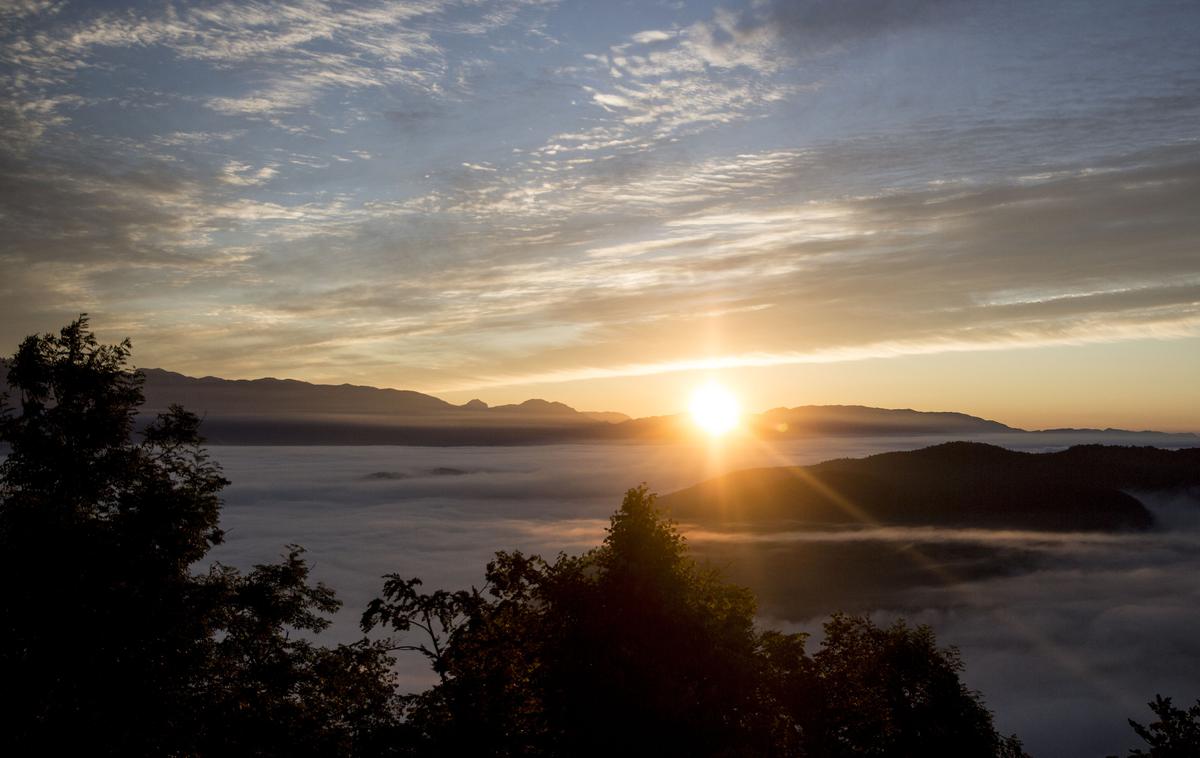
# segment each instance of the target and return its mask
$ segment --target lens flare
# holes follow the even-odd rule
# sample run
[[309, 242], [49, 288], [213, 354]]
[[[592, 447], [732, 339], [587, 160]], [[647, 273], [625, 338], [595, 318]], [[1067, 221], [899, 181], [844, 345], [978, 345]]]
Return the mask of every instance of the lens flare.
[[715, 382], [710, 382], [693, 391], [690, 406], [690, 411], [694, 421], [699, 427], [712, 436], [720, 436], [734, 429], [738, 424], [740, 417], [740, 405], [735, 395], [723, 386]]

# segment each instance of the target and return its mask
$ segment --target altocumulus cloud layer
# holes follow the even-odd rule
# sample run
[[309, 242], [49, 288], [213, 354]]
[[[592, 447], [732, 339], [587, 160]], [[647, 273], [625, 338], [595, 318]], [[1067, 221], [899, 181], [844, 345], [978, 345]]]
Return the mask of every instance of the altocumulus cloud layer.
[[855, 0], [606, 4], [541, 1], [74, 3], [63, 0], [8, 0], [0, 5], [0, 176], [0, 340], [8, 344], [87, 309], [106, 333], [136, 338], [141, 362], [199, 374], [282, 375], [438, 390], [648, 372], [693, 365], [767, 365], [955, 349], [1197, 334], [1200, 324], [1199, 206], [1200, 10], [1191, 2], [997, 3]]
[[[1002, 729], [1019, 732], [1035, 755], [1090, 757], [1119, 752], [1134, 743], [1124, 718], [1149, 716], [1142, 704], [1158, 691], [1183, 700], [1200, 696], [1194, 674], [1200, 664], [1200, 646], [1194, 633], [1200, 618], [1195, 575], [1200, 569], [1200, 503], [1181, 497], [1149, 500], [1165, 528], [1153, 533], [1112, 535], [929, 529], [875, 529], [860, 533], [717, 535], [692, 530], [691, 546], [755, 588], [766, 625], [816, 631], [829, 609], [841, 607], [887, 621], [899, 615], [933, 625], [942, 643], [960, 645], [967, 665], [966, 682], [984, 691]], [[483, 566], [496, 549], [521, 549], [546, 555], [582, 551], [598, 543], [624, 489], [643, 480], [665, 493], [730, 469], [779, 464], [779, 455], [797, 463], [868, 454], [900, 446], [919, 447], [936, 440], [806, 440], [774, 454], [740, 449], [717, 461], [704, 447], [571, 445], [528, 448], [213, 448], [233, 482], [222, 517], [228, 540], [212, 557], [244, 567], [276, 557], [287, 542], [307, 546], [315, 577], [334, 586], [346, 604], [326, 640], [355, 640], [357, 618], [388, 572], [425, 578], [427, 588], [458, 588], [481, 583]], [[889, 581], [912, 563], [913, 552], [938, 565], [936, 581]], [[820, 576], [803, 576], [768, 558], [773, 549], [807, 560], [816, 550]], [[416, 689], [433, 680], [422, 659], [411, 657], [399, 663], [403, 684]], [[849, 574], [864, 576], [884, 592], [856, 593]], [[713, 551], [740, 542], [741, 554]]]

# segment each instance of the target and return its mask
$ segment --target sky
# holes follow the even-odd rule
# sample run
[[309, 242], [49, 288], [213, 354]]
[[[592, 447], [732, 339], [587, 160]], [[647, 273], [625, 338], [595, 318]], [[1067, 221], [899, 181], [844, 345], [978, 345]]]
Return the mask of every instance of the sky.
[[280, 377], [417, 389], [450, 399], [508, 402], [534, 396], [639, 415], [683, 410], [688, 389], [713, 374], [741, 392], [745, 408], [844, 403], [972, 412], [1026, 427], [1111, 426], [1200, 431], [1200, 94], [1200, 5], [1190, 1], [972, 2], [965, 0], [751, 0], [744, 3], [481, 0], [135, 3], [0, 0], [0, 342], [9, 353], [24, 335], [52, 330], [85, 310], [102, 339], [133, 338], [138, 365], [233, 378]]

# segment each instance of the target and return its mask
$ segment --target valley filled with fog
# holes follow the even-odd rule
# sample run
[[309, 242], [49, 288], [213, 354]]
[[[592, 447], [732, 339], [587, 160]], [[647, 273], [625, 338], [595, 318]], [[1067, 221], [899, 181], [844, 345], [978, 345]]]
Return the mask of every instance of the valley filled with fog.
[[[1159, 521], [1152, 531], [1135, 533], [1077, 533], [923, 527], [739, 533], [683, 526], [696, 553], [757, 592], [763, 625], [819, 633], [821, 620], [833, 609], [870, 613], [879, 622], [899, 616], [933, 626], [940, 643], [959, 645], [966, 661], [966, 684], [983, 692], [1002, 732], [1017, 732], [1034, 755], [1095, 756], [1123, 750], [1137, 741], [1124, 719], [1149, 720], [1144, 704], [1158, 691], [1183, 703], [1195, 699], [1200, 659], [1200, 584], [1200, 502], [1179, 493], [1140, 496]], [[385, 572], [423, 578], [427, 590], [479, 585], [485, 564], [496, 550], [517, 549], [549, 555], [584, 551], [602, 540], [607, 521], [626, 489], [643, 482], [663, 495], [737, 469], [798, 464], [929, 446], [943, 438], [815, 438], [771, 446], [746, 443], [721, 449], [705, 445], [589, 444], [501, 447], [212, 447], [229, 480], [222, 520], [227, 539], [209, 558], [243, 568], [276, 559], [289, 542], [304, 546], [315, 578], [335, 588], [344, 605], [324, 642], [349, 641], [361, 636], [356, 623], [367, 602], [378, 594]], [[434, 680], [422, 657], [401, 657], [400, 674], [405, 689], [420, 689]], [[1003, 445], [1036, 452], [1083, 439], [1007, 435]]]

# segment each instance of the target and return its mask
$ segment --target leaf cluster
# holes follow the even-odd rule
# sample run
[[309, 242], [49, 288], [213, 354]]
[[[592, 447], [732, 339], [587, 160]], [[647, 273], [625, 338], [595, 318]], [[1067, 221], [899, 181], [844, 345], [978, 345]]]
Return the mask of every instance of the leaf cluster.
[[754, 601], [749, 591], [723, 582], [717, 572], [691, 559], [684, 540], [644, 486], [628, 491], [602, 545], [580, 557], [560, 555], [554, 560], [503, 551], [488, 566], [483, 589], [422, 594], [419, 580], [391, 576], [363, 618], [364, 631], [381, 628], [399, 636], [390, 640], [391, 650], [415, 649], [428, 657], [441, 678], [438, 685], [406, 700], [407, 750], [416, 756], [436, 753], [504, 756], [650, 754], [675, 755], [887, 756], [930, 755], [1021, 756], [1020, 743], [998, 735], [980, 698], [961, 683], [958, 651], [938, 647], [929, 627], [876, 627], [868, 618], [836, 615], [825, 625], [823, 642], [814, 654], [807, 653], [807, 635], [757, 630]]
[[143, 377], [128, 367], [130, 344], [99, 345], [84, 315], [57, 333], [28, 337], [8, 364], [7, 383], [16, 396], [0, 398], [0, 442], [8, 447], [0, 469], [0, 574], [9, 579], [0, 595], [0, 658], [5, 698], [0, 729], [8, 754], [171, 755], [349, 755], [377, 742], [395, 726], [398, 706], [388, 651], [370, 642], [327, 648], [314, 645], [305, 637], [324, 629], [339, 604], [331, 588], [311, 584], [301, 550], [293, 545], [278, 564], [261, 565], [246, 574], [218, 563], [197, 574], [193, 567], [224, 537], [219, 527], [220, 492], [228, 483], [202, 446], [198, 417], [177, 406], [147, 422], [138, 417]]
[[1200, 700], [1186, 709], [1173, 706], [1172, 698], [1158, 695], [1148, 705], [1158, 719], [1146, 725], [1129, 718], [1129, 723], [1133, 730], [1148, 746], [1148, 751], [1140, 748], [1131, 749], [1127, 755], [1150, 758], [1189, 758], [1200, 755]]

